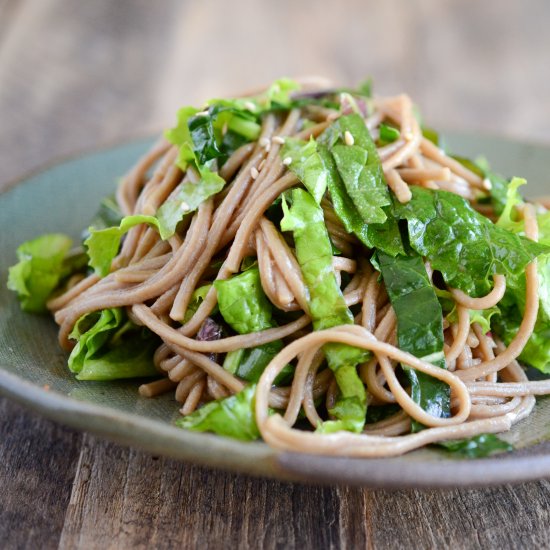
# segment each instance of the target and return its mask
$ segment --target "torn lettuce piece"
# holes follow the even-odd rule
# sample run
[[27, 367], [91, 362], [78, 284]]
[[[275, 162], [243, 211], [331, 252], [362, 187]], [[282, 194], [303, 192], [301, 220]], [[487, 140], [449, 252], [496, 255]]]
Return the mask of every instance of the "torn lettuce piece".
[[[353, 315], [347, 306], [337, 282], [332, 264], [332, 250], [322, 211], [311, 195], [302, 189], [296, 188], [290, 194], [291, 206], [284, 197], [282, 203], [284, 214], [281, 224], [281, 231], [291, 231], [294, 238], [296, 254], [308, 292], [308, 303], [314, 329], [319, 330], [341, 325], [354, 323]], [[368, 358], [368, 352], [346, 345], [331, 343], [323, 347], [329, 366], [335, 374], [340, 392], [339, 405], [335, 406], [334, 413], [336, 420], [325, 422], [319, 429], [325, 432], [341, 430], [360, 432], [364, 426], [366, 411], [366, 395], [364, 386], [357, 373], [356, 366]]]
[[[532, 366], [545, 373], [550, 373], [550, 254], [546, 253], [538, 258], [537, 271], [539, 280], [538, 284], [539, 308], [537, 319], [533, 332], [519, 357], [521, 362]], [[525, 307], [526, 280], [523, 272], [512, 284], [508, 284], [505, 296], [499, 305], [500, 315], [493, 317], [492, 329], [508, 346], [516, 335], [520, 325]], [[524, 234], [524, 223], [519, 214], [518, 209], [525, 204], [519, 193], [519, 189], [526, 181], [519, 178], [513, 178], [507, 189], [505, 206], [496, 224], [518, 234]], [[539, 242], [543, 245], [550, 245], [550, 212], [544, 212], [537, 213], [537, 219], [539, 230]]]
[[46, 302], [63, 277], [69, 274], [65, 260], [73, 242], [68, 236], [61, 234], [46, 234], [37, 238], [24, 242], [16, 249], [18, 263], [9, 268], [7, 287], [17, 293], [23, 311], [39, 313], [46, 311]]
[[523, 233], [524, 228], [524, 224], [523, 220], [518, 219], [517, 208], [525, 204], [519, 192], [519, 188], [527, 184], [526, 179], [514, 177], [507, 186], [506, 189], [505, 201], [499, 218], [496, 223], [497, 226], [504, 228], [514, 233]]
[[[188, 306], [184, 316], [183, 323], [187, 323], [192, 317], [198, 309], [208, 293], [212, 285], [211, 284], [207, 284], [200, 287], [196, 288], [192, 295]], [[213, 316], [218, 310], [217, 305], [211, 313]]]
[[[486, 334], [491, 331], [491, 323], [494, 316], [500, 314], [500, 310], [498, 306], [494, 306], [490, 308], [482, 310], [469, 310], [470, 321], [470, 325], [477, 324], [480, 326], [483, 333]], [[456, 306], [456, 302], [445, 318], [450, 324], [458, 322], [458, 315]]]
[[89, 264], [101, 278], [109, 274], [112, 261], [118, 253], [122, 236], [133, 227], [142, 223], [150, 224], [158, 228], [158, 221], [154, 216], [138, 215], [131, 215], [123, 218], [118, 227], [110, 227], [102, 229], [89, 228], [89, 236], [84, 242], [89, 258]]
[[157, 225], [161, 238], [165, 240], [172, 236], [176, 231], [177, 226], [183, 219], [187, 215], [194, 211], [204, 202], [214, 195], [220, 192], [226, 183], [224, 179], [216, 173], [208, 169], [199, 168], [200, 180], [196, 183], [187, 182], [180, 185], [177, 195], [173, 198], [166, 200], [156, 212]]
[[288, 168], [292, 171], [305, 186], [319, 205], [327, 189], [329, 174], [317, 149], [317, 143], [312, 136], [308, 142], [294, 138], [286, 138], [280, 154], [283, 159], [291, 158], [291, 162]]
[[379, 129], [379, 141], [381, 145], [385, 145], [393, 142], [400, 138], [400, 131], [396, 128], [392, 126], [388, 125], [384, 123], [381, 123]]
[[90, 222], [88, 227], [83, 230], [81, 234], [82, 243], [90, 236], [89, 227], [95, 228], [96, 230], [103, 229], [119, 225], [123, 217], [122, 213], [114, 195], [103, 198], [97, 211]]
[[[254, 265], [240, 274], [225, 280], [214, 281], [214, 285], [218, 293], [218, 303], [220, 312], [226, 322], [241, 335], [264, 330], [277, 326], [272, 317], [272, 306], [263, 290], [258, 267]], [[231, 351], [226, 354], [223, 367], [230, 372], [249, 382], [257, 382], [268, 364], [282, 348], [283, 344], [281, 340], [276, 340], [256, 347]]]
[[[446, 368], [444, 353], [443, 317], [440, 303], [426, 271], [422, 258], [413, 252], [408, 256], [399, 256], [393, 257], [378, 251], [378, 262], [386, 289], [397, 318], [398, 347], [403, 350], [440, 368]], [[411, 383], [411, 398], [433, 417], [450, 417], [450, 391], [448, 385], [426, 374], [402, 365]], [[423, 426], [413, 421], [413, 431], [418, 431]]]
[[240, 334], [244, 334], [264, 330], [272, 327], [272, 307], [262, 288], [258, 267], [254, 267], [240, 274], [225, 280], [218, 280], [213, 282], [218, 294], [218, 303], [220, 312], [226, 322], [236, 331]]
[[479, 156], [473, 161], [466, 159], [467, 163], [461, 159], [456, 158], [468, 168], [490, 182], [490, 191], [489, 202], [493, 207], [496, 215], [501, 215], [507, 202], [507, 192], [510, 181], [499, 174], [492, 171], [489, 162], [485, 157]]
[[368, 224], [381, 223], [385, 222], [387, 216], [382, 207], [392, 204], [390, 196], [376, 148], [362, 117], [356, 113], [340, 117], [325, 131], [319, 139], [320, 143], [327, 146], [335, 162], [337, 169], [348, 195], [359, 213], [364, 223]]
[[513, 450], [513, 446], [499, 438], [493, 434], [482, 434], [466, 439], [443, 441], [437, 443], [437, 446], [441, 447], [451, 454], [464, 458], [482, 458], [500, 452], [507, 452]]
[[213, 160], [220, 167], [226, 159], [243, 144], [258, 139], [261, 129], [261, 116], [269, 110], [289, 108], [292, 102], [291, 93], [300, 88], [299, 84], [287, 78], [282, 78], [274, 82], [265, 93], [249, 98], [221, 99], [213, 99], [207, 102], [207, 110], [201, 111], [193, 107], [184, 107], [178, 111], [176, 126], [165, 133], [166, 138], [179, 148], [178, 165], [183, 171], [190, 163], [204, 176], [205, 171], [211, 171]]
[[215, 401], [206, 404], [188, 416], [179, 418], [176, 422], [176, 426], [193, 431], [204, 432], [211, 432], [221, 435], [245, 441], [251, 441], [257, 439], [260, 435], [255, 419], [255, 396], [256, 386], [252, 384], [247, 386], [237, 394]]
[[461, 290], [474, 297], [483, 296], [491, 290], [493, 283], [493, 275], [497, 273], [507, 276], [511, 280], [518, 277], [524, 270], [526, 265], [539, 255], [550, 252], [550, 247], [537, 243], [513, 233], [495, 224], [474, 210], [463, 197], [445, 191], [436, 191], [412, 186], [412, 200], [405, 204], [394, 203], [394, 216], [407, 220], [408, 231], [411, 247], [422, 256], [428, 258], [433, 268], [441, 272], [447, 284]]
[[[375, 146], [360, 115], [345, 115], [329, 127], [316, 142], [312, 137], [309, 142], [287, 139], [281, 153], [282, 158], [291, 158], [289, 168], [305, 186], [315, 199], [318, 204], [328, 188], [335, 212], [347, 231], [354, 234], [369, 248], [378, 248], [392, 255], [405, 254], [397, 221], [390, 213], [390, 197]], [[346, 145], [345, 134], [347, 130], [353, 138], [353, 145]]]
[[158, 375], [153, 363], [153, 355], [160, 342], [156, 335], [147, 329], [134, 325], [127, 317], [121, 308], [113, 308], [86, 314], [77, 321], [69, 337], [77, 342], [69, 357], [68, 364], [70, 370], [75, 373], [78, 380], [90, 380], [101, 381]]

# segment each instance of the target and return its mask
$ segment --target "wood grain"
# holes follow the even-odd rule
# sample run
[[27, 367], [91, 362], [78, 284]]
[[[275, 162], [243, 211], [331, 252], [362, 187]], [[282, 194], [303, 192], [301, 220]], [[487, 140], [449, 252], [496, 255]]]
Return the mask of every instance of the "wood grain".
[[[78, 2], [69, 0], [0, 0], [0, 187], [50, 160], [125, 138], [155, 132], [171, 123], [175, 110], [184, 103], [258, 85], [281, 75], [324, 74], [342, 83], [354, 83], [371, 73], [381, 93], [411, 92], [432, 125], [550, 140], [550, 81], [548, 77], [550, 36], [546, 29], [550, 7], [544, 0], [496, 2], [418, 0], [415, 4], [406, 0], [323, 2], [312, 0], [293, 1], [211, 0], [205, 2], [161, 0], [154, 5], [144, 0]], [[344, 487], [324, 488], [287, 484], [212, 471], [121, 447], [46, 421], [5, 400], [0, 400], [0, 547], [5, 548], [237, 548], [260, 547], [271, 548], [523, 548], [550, 547], [550, 495], [548, 481], [472, 492], [368, 491]]]
[[0, 548], [55, 548], [59, 538], [71, 492], [71, 484], [77, 468], [77, 462], [80, 451], [81, 434], [54, 423], [45, 421], [37, 415], [27, 413], [20, 407], [4, 399], [0, 399]]

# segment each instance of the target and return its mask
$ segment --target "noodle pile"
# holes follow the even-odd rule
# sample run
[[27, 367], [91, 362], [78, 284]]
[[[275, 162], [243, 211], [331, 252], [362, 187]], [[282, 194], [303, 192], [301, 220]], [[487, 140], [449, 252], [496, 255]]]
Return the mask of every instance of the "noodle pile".
[[[70, 288], [47, 303], [60, 327], [59, 342], [66, 351], [74, 346], [69, 336], [78, 320], [88, 313], [114, 307], [125, 308], [130, 319], [158, 335], [162, 341], [153, 358], [162, 379], [140, 386], [140, 394], [151, 397], [170, 391], [181, 405], [181, 415], [189, 415], [206, 403], [243, 391], [246, 382], [222, 367], [224, 353], [282, 340], [285, 345], [265, 369], [256, 386], [255, 418], [262, 439], [277, 449], [331, 455], [382, 457], [398, 455], [437, 441], [467, 438], [479, 434], [503, 432], [532, 412], [536, 395], [550, 394], [550, 381], [529, 381], [517, 359], [534, 329], [539, 305], [536, 259], [526, 267], [525, 312], [518, 332], [508, 346], [470, 319], [471, 311], [490, 309], [502, 300], [507, 284], [506, 276], [495, 274], [493, 291], [481, 298], [473, 298], [458, 289], [447, 288], [456, 304], [456, 321], [444, 320], [445, 370], [397, 348], [397, 318], [379, 273], [370, 263], [371, 252], [342, 226], [327, 193], [321, 203], [329, 238], [341, 254], [333, 256], [333, 269], [348, 307], [355, 306], [355, 323], [312, 332], [308, 291], [292, 244], [265, 212], [284, 192], [302, 185], [280, 153], [286, 138], [318, 138], [343, 112], [316, 104], [265, 113], [258, 139], [240, 146], [218, 171], [227, 183], [223, 190], [205, 201], [179, 225], [176, 234], [162, 241], [156, 228], [141, 223], [129, 230], [107, 277], [92, 274], [71, 282]], [[409, 96], [373, 98], [364, 122], [375, 142], [379, 139], [382, 123], [398, 128], [399, 138], [377, 148], [386, 182], [399, 203], [408, 203], [413, 186], [452, 192], [468, 200], [474, 208], [493, 221], [497, 216], [490, 205], [476, 200], [488, 191], [487, 181], [444, 152], [423, 135]], [[257, 262], [264, 294], [279, 311], [295, 313], [291, 322], [257, 332], [206, 339], [200, 337], [217, 305], [217, 290], [212, 285], [195, 311], [186, 316], [195, 289], [215, 280], [225, 280], [239, 272], [245, 257]], [[326, 367], [323, 345], [339, 343], [370, 351], [369, 359], [357, 368], [367, 393], [368, 407], [397, 404], [398, 412], [379, 421], [366, 424], [363, 433], [314, 431], [337, 402], [339, 390], [332, 371]], [[185, 183], [200, 184], [200, 175], [192, 166], [183, 172], [177, 165], [178, 147], [161, 138], [124, 178], [115, 197], [124, 215], [152, 215]], [[399, 374], [400, 364], [440, 380], [451, 389], [451, 416], [434, 417], [412, 399], [406, 380]], [[526, 237], [536, 241], [538, 231], [533, 204], [526, 204], [522, 209]], [[275, 380], [288, 363], [295, 366], [291, 385], [275, 386]], [[305, 417], [312, 429], [297, 429], [300, 417]], [[412, 431], [411, 422], [421, 423], [425, 429]], [[424, 262], [430, 279], [435, 276], [428, 261]]]

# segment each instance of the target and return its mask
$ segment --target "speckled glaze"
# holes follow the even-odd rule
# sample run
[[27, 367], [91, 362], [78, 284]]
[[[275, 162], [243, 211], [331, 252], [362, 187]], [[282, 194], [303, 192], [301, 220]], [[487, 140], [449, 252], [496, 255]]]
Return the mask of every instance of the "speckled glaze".
[[[8, 267], [15, 262], [15, 251], [19, 243], [46, 232], [65, 232], [77, 239], [95, 211], [100, 198], [114, 191], [117, 179], [130, 167], [149, 144], [149, 140], [142, 140], [97, 152], [53, 166], [18, 183], [0, 196], [0, 217], [2, 224], [0, 235], [1, 278], [0, 293], [0, 392], [53, 419], [68, 425], [102, 435], [117, 442], [141, 448], [148, 451], [214, 467], [284, 479], [328, 483], [342, 483], [378, 487], [437, 487], [480, 486], [550, 477], [550, 398], [540, 398], [532, 415], [503, 436], [517, 447], [514, 452], [482, 460], [459, 460], [450, 458], [438, 450], [424, 449], [393, 459], [355, 459], [331, 458], [278, 452], [260, 442], [243, 443], [209, 434], [199, 434], [175, 428], [172, 423], [178, 415], [178, 407], [171, 394], [149, 400], [137, 394], [138, 381], [109, 383], [76, 381], [66, 367], [66, 354], [58, 347], [56, 326], [51, 318], [21, 313], [15, 296], [5, 288]], [[550, 194], [550, 146], [515, 142], [498, 138], [449, 134], [445, 141], [453, 152], [469, 156], [484, 154], [498, 171], [508, 175], [520, 175], [530, 180], [529, 195]]]

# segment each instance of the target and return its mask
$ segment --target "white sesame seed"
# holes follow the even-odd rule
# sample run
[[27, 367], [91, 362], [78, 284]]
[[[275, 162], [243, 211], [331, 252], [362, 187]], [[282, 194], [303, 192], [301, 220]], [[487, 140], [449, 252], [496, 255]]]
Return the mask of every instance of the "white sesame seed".
[[266, 161], [265, 157], [261, 162], [258, 168], [259, 171], [261, 171], [265, 165]]
[[412, 141], [412, 140], [414, 137], [413, 133], [410, 131], [408, 131], [403, 134], [403, 138], [407, 141]]
[[281, 145], [285, 143], [285, 139], [281, 136], [274, 136], [272, 139], [273, 142]]
[[292, 162], [292, 158], [291, 157], [287, 157], [282, 161], [285, 166], [289, 166]]
[[353, 145], [354, 145], [354, 138], [352, 134], [351, 134], [347, 129], [344, 134], [344, 139], [346, 144], [350, 146]]
[[251, 101], [245, 101], [244, 103], [244, 107], [248, 110], [252, 111], [256, 111], [256, 107], [254, 103]]
[[254, 167], [252, 167], [250, 172], [251, 174], [252, 179], [256, 180], [259, 175], [259, 170]]
[[486, 177], [483, 181], [483, 185], [484, 189], [489, 190], [493, 189], [492, 188], [492, 184], [491, 181], [487, 178]]
[[271, 141], [269, 138], [265, 137], [264, 137], [259, 140], [259, 142], [260, 146], [266, 149], [266, 150], [268, 153], [271, 147]]
[[202, 110], [204, 111], [197, 112], [196, 115], [197, 116], [208, 116], [209, 113], [208, 110]]
[[185, 212], [190, 210], [190, 206], [186, 202], [182, 201], [180, 205], [180, 209]]

